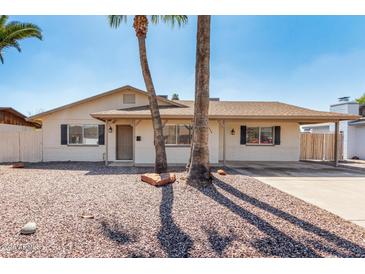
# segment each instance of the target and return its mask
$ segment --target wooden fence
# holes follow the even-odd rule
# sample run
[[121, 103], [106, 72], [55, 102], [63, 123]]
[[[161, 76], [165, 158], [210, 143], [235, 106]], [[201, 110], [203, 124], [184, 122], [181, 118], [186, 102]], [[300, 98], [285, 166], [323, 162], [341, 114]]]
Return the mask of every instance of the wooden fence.
[[0, 132], [0, 162], [16, 162], [20, 161], [27, 162], [38, 162], [42, 161], [42, 130], [32, 130], [30, 131], [8, 132]]
[[[300, 160], [313, 160], [334, 161], [335, 159], [335, 151], [334, 147], [335, 141], [335, 133], [301, 133], [300, 142]], [[343, 134], [339, 134], [339, 160], [343, 160]]]

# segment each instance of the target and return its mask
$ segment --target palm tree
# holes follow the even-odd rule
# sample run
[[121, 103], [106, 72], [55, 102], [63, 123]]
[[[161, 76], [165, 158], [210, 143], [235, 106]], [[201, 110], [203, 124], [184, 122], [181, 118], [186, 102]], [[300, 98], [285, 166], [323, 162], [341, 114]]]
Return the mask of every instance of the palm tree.
[[209, 157], [208, 138], [209, 134], [208, 119], [209, 101], [210, 55], [210, 26], [211, 16], [198, 16], [197, 29], [196, 63], [195, 72], [195, 96], [193, 132], [193, 141], [191, 151], [190, 162], [188, 165], [188, 175], [187, 177], [188, 183], [199, 186], [205, 186], [211, 183], [211, 177], [209, 163]]
[[[155, 157], [155, 173], [162, 173], [167, 171], [167, 162], [165, 146], [165, 141], [163, 135], [163, 126], [161, 120], [158, 103], [152, 78], [148, 63], [146, 49], [146, 37], [148, 30], [149, 19], [153, 24], [157, 24], [161, 19], [164, 23], [168, 23], [173, 26], [177, 23], [179, 27], [187, 22], [187, 16], [176, 16], [170, 15], [160, 16], [154, 15], [150, 16], [142, 15], [135, 15], [133, 25], [138, 40], [140, 61], [143, 76], [146, 88], [149, 95], [149, 102], [154, 132]], [[122, 22], [126, 22], [127, 16], [123, 15], [112, 15], [108, 16], [110, 27], [118, 28]]]
[[9, 17], [5, 15], [1, 15], [0, 18], [0, 60], [3, 65], [4, 59], [3, 54], [5, 49], [13, 47], [14, 48], [21, 52], [21, 47], [20, 49], [19, 41], [26, 38], [30, 38], [34, 37], [42, 40], [42, 36], [41, 29], [37, 26], [33, 24], [29, 23], [22, 23], [14, 21], [6, 23]]

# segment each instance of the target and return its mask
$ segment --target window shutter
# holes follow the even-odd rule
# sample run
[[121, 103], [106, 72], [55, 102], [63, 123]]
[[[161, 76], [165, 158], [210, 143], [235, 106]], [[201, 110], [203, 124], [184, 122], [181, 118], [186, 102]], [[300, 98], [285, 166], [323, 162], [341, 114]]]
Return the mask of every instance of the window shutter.
[[240, 144], [246, 144], [246, 126], [241, 126], [240, 129]]
[[281, 139], [281, 127], [279, 126], [275, 126], [274, 129], [274, 138], [275, 136], [274, 144], [276, 145], [280, 145]]
[[61, 145], [67, 145], [67, 124], [61, 124]]
[[105, 143], [105, 125], [98, 125], [98, 135], [99, 133], [98, 140], [98, 144], [100, 145], [104, 145]]

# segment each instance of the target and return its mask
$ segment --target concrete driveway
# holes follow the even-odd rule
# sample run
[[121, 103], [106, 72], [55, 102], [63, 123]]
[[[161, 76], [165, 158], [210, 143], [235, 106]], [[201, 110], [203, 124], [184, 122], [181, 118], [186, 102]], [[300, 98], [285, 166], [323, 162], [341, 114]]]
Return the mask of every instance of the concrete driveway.
[[240, 163], [230, 163], [229, 166], [235, 168], [239, 173], [256, 178], [261, 181], [312, 204], [322, 208], [358, 225], [365, 227], [365, 171], [337, 168], [323, 164], [302, 162], [242, 162]]

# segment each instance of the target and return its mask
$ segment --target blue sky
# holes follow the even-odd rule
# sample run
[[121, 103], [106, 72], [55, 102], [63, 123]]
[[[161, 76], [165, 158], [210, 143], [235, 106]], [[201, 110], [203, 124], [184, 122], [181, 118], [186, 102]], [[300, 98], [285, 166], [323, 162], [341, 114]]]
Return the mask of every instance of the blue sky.
[[[341, 96], [350, 96], [355, 99], [365, 91], [365, 17], [355, 16], [215, 16], [212, 18], [211, 41], [211, 96], [227, 100], [280, 101], [314, 109], [325, 110]], [[31, 39], [20, 42], [23, 50], [20, 54], [14, 49], [4, 52], [5, 64], [0, 66], [0, 106], [11, 106], [26, 114], [46, 110], [128, 84], [143, 89], [144, 85], [139, 64], [137, 43], [132, 24], [132, 18], [118, 30], [110, 29], [104, 16], [13, 16], [9, 19], [37, 23], [43, 29], [44, 41]], [[176, 91], [182, 99], [192, 99], [194, 95], [194, 80], [196, 17], [192, 16], [186, 26], [173, 29], [167, 25], [150, 26], [147, 41], [149, 62], [157, 93], [170, 95]]]

